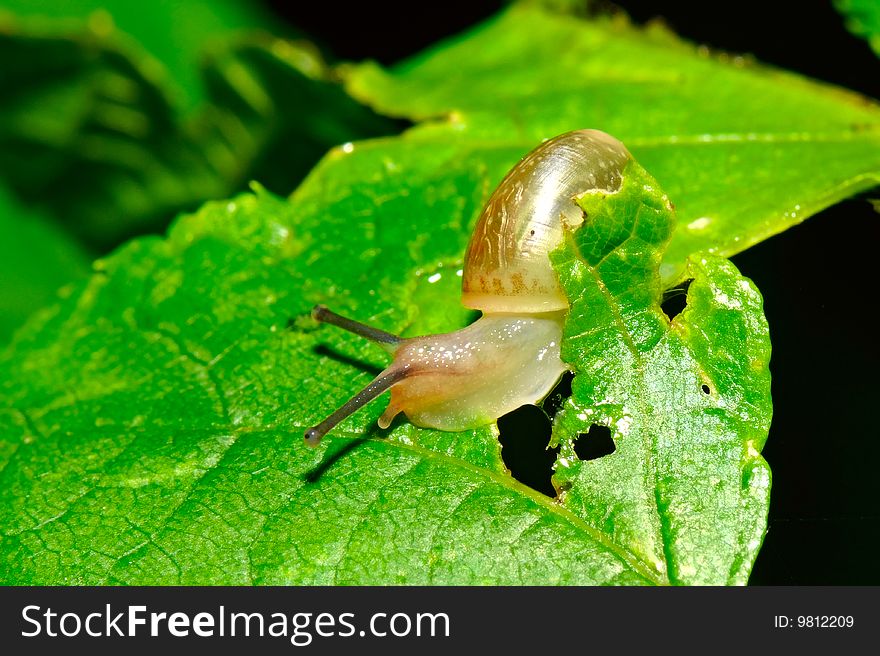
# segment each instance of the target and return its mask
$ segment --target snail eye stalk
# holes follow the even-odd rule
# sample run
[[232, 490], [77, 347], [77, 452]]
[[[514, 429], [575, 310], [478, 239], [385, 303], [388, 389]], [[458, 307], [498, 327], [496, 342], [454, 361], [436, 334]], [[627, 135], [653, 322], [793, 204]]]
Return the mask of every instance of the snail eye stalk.
[[365, 387], [321, 422], [305, 432], [304, 437], [306, 444], [311, 447], [316, 447], [325, 435], [344, 419], [382, 394], [406, 376], [406, 370], [393, 365], [385, 370]]
[[[307, 446], [316, 447], [325, 435], [343, 420], [385, 392], [407, 375], [407, 367], [392, 364], [365, 387], [321, 422], [306, 431], [304, 436]], [[312, 310], [311, 315], [317, 321], [330, 324], [379, 344], [392, 353], [402, 341], [400, 337], [335, 313], [322, 305], [316, 305]]]
[[400, 343], [401, 339], [400, 337], [338, 314], [330, 310], [325, 306], [321, 305], [317, 305], [312, 309], [311, 316], [317, 321], [330, 324], [352, 333], [363, 337], [374, 342], [384, 345], [391, 346], [395, 346]]

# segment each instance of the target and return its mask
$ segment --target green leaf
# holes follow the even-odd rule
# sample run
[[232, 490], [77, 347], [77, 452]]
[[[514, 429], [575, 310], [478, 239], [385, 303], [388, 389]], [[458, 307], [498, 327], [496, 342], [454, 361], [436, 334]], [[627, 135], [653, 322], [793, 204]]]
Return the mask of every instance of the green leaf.
[[755, 64], [749, 58], [718, 55], [682, 42], [660, 28], [638, 30], [619, 20], [588, 21], [517, 7], [388, 71], [370, 63], [348, 70], [348, 89], [383, 113], [427, 122], [425, 141], [461, 144], [459, 157], [491, 159], [501, 150], [508, 152], [504, 170], [538, 141], [572, 129], [599, 128], [622, 140], [642, 165], [654, 175], [676, 204], [679, 226], [665, 255], [663, 277], [668, 282], [681, 278], [688, 255], [703, 251], [730, 256], [799, 222], [839, 200], [877, 185], [880, 180], [880, 112], [874, 102], [846, 91]]
[[[656, 193], [657, 184], [636, 164], [629, 165], [621, 191], [609, 197], [587, 196], [580, 202], [589, 220], [553, 258], [572, 307], [564, 331], [562, 358], [574, 366], [573, 394], [555, 420], [554, 441], [562, 444], [553, 483], [564, 492], [564, 505], [674, 584], [744, 584], [763, 540], [770, 491], [770, 470], [760, 454], [769, 429], [771, 414], [769, 362], [770, 341], [759, 292], [727, 261], [711, 255], [690, 259], [686, 274], [691, 280], [685, 310], [670, 321], [661, 309], [660, 258], [676, 222], [666, 197]], [[615, 454], [596, 460], [580, 461], [575, 440], [590, 440], [592, 426], [609, 426], [616, 446]]]
[[226, 197], [257, 177], [279, 192], [288, 193], [331, 145], [397, 131], [397, 124], [377, 116], [347, 96], [313, 48], [264, 36], [249, 36], [213, 50], [203, 72], [210, 100], [193, 118], [182, 117], [169, 98], [163, 68], [110, 26], [90, 24], [85, 28], [49, 21], [16, 21], [9, 17], [0, 26], [0, 57], [6, 64], [0, 74], [0, 174], [29, 202], [42, 206], [76, 235], [97, 249], [104, 249], [133, 234], [164, 228], [175, 213], [194, 209], [205, 200]]
[[78, 245], [43, 216], [20, 205], [4, 186], [0, 185], [0, 345], [5, 345], [14, 331], [33, 313], [53, 300], [58, 289], [68, 283], [85, 278], [89, 270], [89, 260]]
[[847, 27], [852, 33], [863, 37], [867, 40], [874, 52], [880, 55], [880, 4], [875, 0], [835, 0], [834, 4], [837, 10], [847, 18]]
[[[318, 451], [303, 447], [302, 432], [366, 382], [383, 362], [378, 351], [339, 331], [320, 329], [306, 316], [318, 301], [397, 333], [453, 329], [466, 324], [469, 315], [458, 305], [458, 269], [471, 226], [495, 177], [481, 161], [458, 157], [458, 145], [426, 152], [420, 141], [401, 137], [334, 150], [287, 203], [263, 192], [209, 205], [176, 223], [167, 240], [139, 239], [98, 265], [100, 272], [52, 314], [18, 335], [14, 351], [0, 366], [0, 393], [9, 403], [0, 413], [0, 434], [7, 436], [0, 458], [0, 580], [6, 583], [651, 583], [744, 580], [754, 552], [739, 542], [760, 535], [766, 510], [766, 486], [734, 499], [738, 534], [704, 525], [698, 511], [681, 550], [671, 536], [669, 550], [685, 559], [678, 570], [671, 556], [666, 573], [656, 566], [638, 535], [626, 541], [578, 507], [573, 488], [564, 506], [516, 482], [505, 472], [493, 427], [450, 434], [396, 422], [387, 438], [374, 427], [382, 404], [374, 404], [344, 421]], [[696, 540], [734, 544], [710, 548], [706, 562], [724, 562], [723, 571], [686, 572]], [[647, 219], [639, 233], [668, 233], [667, 213]], [[732, 437], [725, 431], [707, 431], [702, 438], [723, 451]], [[729, 487], [731, 467], [714, 459], [705, 464]], [[742, 312], [759, 329], [763, 324], [754, 296]], [[650, 244], [650, 258], [656, 270], [663, 239]], [[762, 417], [742, 418], [759, 435]], [[726, 403], [735, 390], [716, 378]], [[639, 423], [639, 432], [660, 420], [650, 415]], [[662, 459], [670, 440], [651, 445]], [[722, 285], [739, 281], [728, 267]], [[699, 354], [699, 340], [688, 340], [689, 352]], [[642, 192], [620, 192], [631, 204]], [[687, 524], [686, 509], [669, 513]], [[616, 480], [608, 478], [607, 493], [615, 494]], [[754, 395], [766, 388], [766, 370]], [[712, 376], [713, 360], [703, 364]]]

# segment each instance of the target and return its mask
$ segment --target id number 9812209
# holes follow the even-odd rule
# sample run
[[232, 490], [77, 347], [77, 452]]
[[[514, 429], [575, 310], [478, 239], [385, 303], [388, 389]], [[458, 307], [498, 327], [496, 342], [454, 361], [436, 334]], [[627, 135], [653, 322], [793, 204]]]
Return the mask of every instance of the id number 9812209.
[[800, 615], [796, 617], [792, 617], [783, 615], [778, 615], [774, 617], [774, 628], [840, 628], [852, 628], [854, 625], [854, 617], [849, 615]]

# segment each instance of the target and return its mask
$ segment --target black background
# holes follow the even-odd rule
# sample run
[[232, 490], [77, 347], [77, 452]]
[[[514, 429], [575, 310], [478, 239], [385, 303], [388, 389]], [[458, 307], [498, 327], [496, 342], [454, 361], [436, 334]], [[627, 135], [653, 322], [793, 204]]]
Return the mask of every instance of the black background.
[[[880, 432], [877, 428], [880, 359], [874, 309], [880, 218], [863, 198], [842, 203], [732, 259], [742, 272], [754, 280], [764, 296], [773, 345], [772, 359], [774, 418], [764, 455], [773, 469], [773, 487], [768, 534], [750, 580], [754, 584], [880, 584], [880, 561], [874, 556], [880, 537], [880, 477], [875, 471], [880, 461]], [[813, 0], [799, 3], [744, 0], [729, 3], [617, 2], [637, 23], [658, 17], [686, 39], [731, 52], [755, 54], [757, 59], [880, 98], [878, 61], [865, 42], [850, 35], [830, 3]], [[502, 9], [501, 2], [411, 3], [406, 9], [383, 3], [283, 3], [270, 3], [275, 12], [314, 38], [331, 58], [357, 60], [372, 58], [389, 65]]]

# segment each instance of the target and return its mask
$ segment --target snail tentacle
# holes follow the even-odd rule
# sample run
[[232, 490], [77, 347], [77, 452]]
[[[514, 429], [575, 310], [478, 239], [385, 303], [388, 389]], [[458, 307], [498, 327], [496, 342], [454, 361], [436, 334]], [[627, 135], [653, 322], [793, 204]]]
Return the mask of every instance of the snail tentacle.
[[321, 422], [305, 432], [304, 437], [306, 444], [312, 447], [316, 447], [327, 433], [343, 420], [405, 378], [407, 374], [406, 368], [393, 364], [375, 378], [365, 387]]
[[310, 315], [316, 320], [323, 323], [328, 323], [365, 338], [380, 344], [395, 347], [402, 339], [398, 336], [338, 314], [330, 310], [325, 305], [315, 305]]

